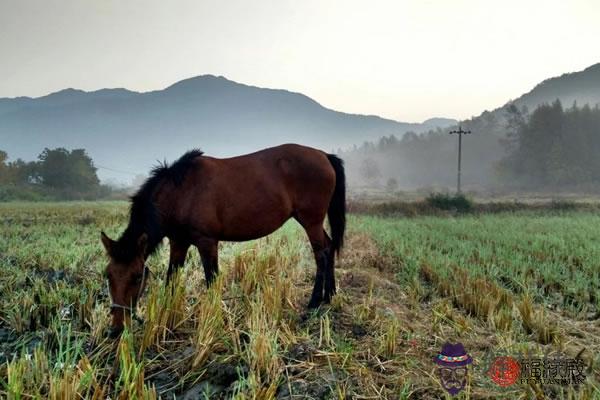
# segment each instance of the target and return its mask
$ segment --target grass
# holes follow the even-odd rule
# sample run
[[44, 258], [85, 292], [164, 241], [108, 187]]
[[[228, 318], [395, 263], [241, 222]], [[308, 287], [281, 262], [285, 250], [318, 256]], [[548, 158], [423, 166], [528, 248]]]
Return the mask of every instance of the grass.
[[[336, 271], [339, 291], [330, 305], [310, 314], [306, 312], [315, 266], [302, 229], [292, 221], [267, 238], [252, 242], [220, 245], [220, 276], [208, 291], [197, 252], [190, 252], [185, 266], [169, 288], [164, 285], [168, 251], [165, 245], [147, 262], [154, 273], [138, 311], [145, 323], [131, 322], [120, 340], [110, 341], [104, 335], [108, 325], [108, 292], [102, 273], [107, 263], [98, 237], [101, 229], [117, 237], [126, 223], [127, 206], [120, 202], [91, 203], [0, 203], [0, 398], [20, 399], [127, 398], [149, 399], [178, 397], [251, 399], [292, 398], [336, 399], [341, 398], [442, 398], [446, 396], [436, 376], [432, 358], [446, 340], [461, 340], [475, 361], [471, 368], [470, 385], [458, 398], [506, 398], [599, 399], [600, 310], [599, 305], [600, 216], [590, 210], [561, 207], [543, 210], [412, 217], [350, 216], [347, 243]], [[485, 377], [484, 361], [490, 352], [539, 355], [553, 350], [584, 359], [588, 378], [581, 387], [519, 386], [501, 389]]]

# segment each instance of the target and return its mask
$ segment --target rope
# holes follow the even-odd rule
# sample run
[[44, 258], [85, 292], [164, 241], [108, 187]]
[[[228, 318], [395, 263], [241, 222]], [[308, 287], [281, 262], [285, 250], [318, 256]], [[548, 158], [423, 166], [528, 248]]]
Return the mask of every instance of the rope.
[[[143, 319], [137, 315], [136, 310], [131, 306], [127, 306], [120, 304], [116, 303], [113, 301], [110, 307], [111, 309], [118, 308], [122, 309], [129, 312], [136, 321], [143, 323]], [[145, 265], [144, 266], [142, 276], [142, 280], [139, 289], [138, 293], [133, 303], [137, 305], [137, 303], [141, 296], [145, 285], [144, 285], [146, 278], [147, 271], [150, 275], [152, 273], [150, 269]], [[112, 300], [112, 295], [110, 295], [110, 287], [109, 289], [109, 294]]]

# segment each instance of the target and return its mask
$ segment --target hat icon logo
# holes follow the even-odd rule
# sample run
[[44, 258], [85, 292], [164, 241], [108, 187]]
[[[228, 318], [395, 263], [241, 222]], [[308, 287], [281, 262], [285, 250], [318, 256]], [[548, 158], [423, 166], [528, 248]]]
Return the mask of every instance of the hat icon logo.
[[438, 374], [442, 385], [447, 392], [453, 396], [459, 393], [465, 387], [468, 373], [468, 366], [473, 361], [470, 355], [468, 355], [462, 343], [454, 343], [446, 342], [442, 347], [441, 352], [432, 359], [438, 366]]

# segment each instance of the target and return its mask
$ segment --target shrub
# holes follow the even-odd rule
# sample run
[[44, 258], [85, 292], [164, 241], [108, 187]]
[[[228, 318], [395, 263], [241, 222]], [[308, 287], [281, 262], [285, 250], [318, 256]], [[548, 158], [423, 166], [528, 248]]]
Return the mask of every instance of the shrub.
[[396, 179], [394, 178], [389, 178], [386, 183], [386, 190], [389, 192], [396, 192], [398, 189], [398, 183]]
[[471, 200], [467, 198], [464, 194], [460, 193], [453, 195], [446, 193], [431, 193], [426, 199], [426, 203], [430, 206], [437, 209], [444, 210], [462, 212], [468, 212], [472, 210], [473, 204]]
[[575, 202], [566, 200], [557, 199], [553, 199], [550, 204], [550, 208], [553, 210], [562, 211], [568, 211], [573, 210], [577, 208], [577, 204]]

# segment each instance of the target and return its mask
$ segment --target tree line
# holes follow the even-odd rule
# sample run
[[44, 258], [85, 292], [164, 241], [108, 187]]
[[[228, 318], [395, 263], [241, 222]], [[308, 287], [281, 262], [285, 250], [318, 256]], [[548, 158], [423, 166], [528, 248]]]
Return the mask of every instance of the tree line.
[[[457, 138], [447, 134], [452, 127], [445, 129], [437, 129], [422, 133], [409, 132], [400, 137], [394, 135], [380, 138], [377, 142], [366, 142], [361, 145], [340, 153], [347, 165], [349, 184], [356, 187], [377, 187], [389, 189], [399, 188], [403, 190], [444, 191], [455, 187], [458, 146]], [[501, 135], [501, 124], [493, 113], [487, 113], [480, 117], [463, 123], [463, 128], [479, 133], [470, 136], [463, 143], [463, 181], [468, 189], [474, 186], [478, 188], [485, 187], [494, 181], [492, 162], [500, 160], [503, 150], [499, 142]]]
[[539, 190], [566, 187], [574, 190], [581, 189], [587, 191], [600, 189], [600, 110], [597, 106], [592, 108], [588, 105], [579, 108], [576, 104], [565, 110], [560, 101], [556, 100], [553, 104], [542, 104], [529, 115], [512, 106], [508, 108], [507, 136], [504, 142], [508, 154], [497, 165], [498, 172], [504, 182], [510, 182], [518, 188]]
[[70, 151], [64, 148], [49, 149], [45, 148], [39, 155], [37, 160], [28, 162], [21, 159], [13, 161], [8, 161], [8, 154], [0, 149], [0, 201], [12, 200], [75, 199], [89, 200], [109, 196], [113, 190], [107, 186], [100, 184], [93, 161], [84, 149], [74, 149]]
[[[480, 116], [463, 122], [462, 127], [474, 132], [463, 140], [462, 165], [463, 186], [466, 190], [515, 191], [549, 191], [564, 190], [592, 192], [600, 189], [600, 108], [587, 106], [580, 107], [575, 104], [566, 110], [558, 100], [551, 104], [541, 104], [531, 114], [526, 107], [519, 108], [510, 104], [502, 110], [484, 113]], [[410, 131], [399, 138], [395, 136], [384, 137], [375, 142], [366, 142], [349, 150], [340, 152], [346, 162], [350, 184], [357, 186], [433, 191], [453, 190], [456, 184], [457, 138], [447, 133], [451, 128], [434, 130], [419, 134]]]

